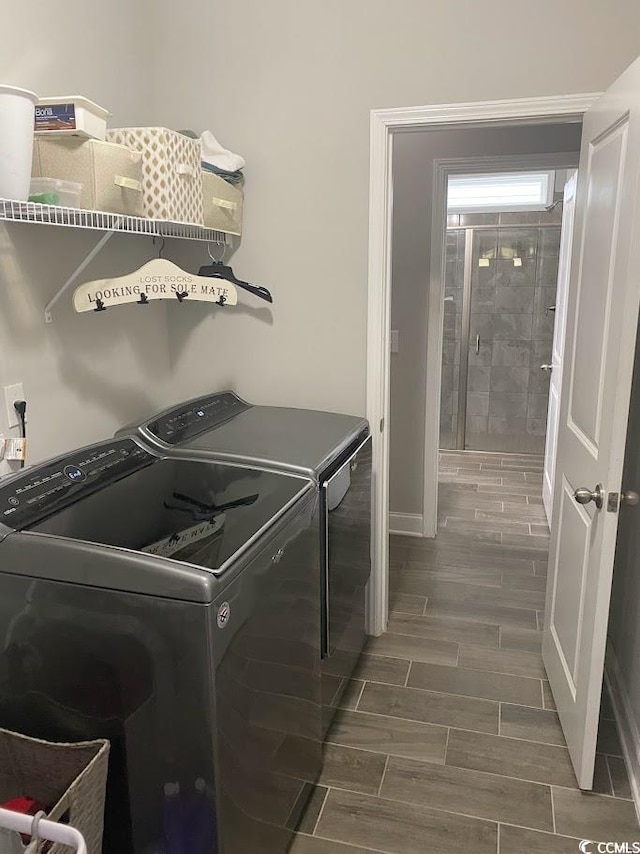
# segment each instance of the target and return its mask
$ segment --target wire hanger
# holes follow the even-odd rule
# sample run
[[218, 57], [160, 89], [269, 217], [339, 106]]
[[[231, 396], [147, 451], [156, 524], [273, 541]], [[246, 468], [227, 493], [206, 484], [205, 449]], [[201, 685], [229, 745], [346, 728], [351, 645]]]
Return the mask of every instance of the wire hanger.
[[[160, 248], [159, 248], [157, 257], [161, 259], [163, 258], [163, 254], [165, 246], [165, 239], [162, 235], [157, 236], [160, 238], [161, 242]], [[156, 237], [155, 235], [152, 239], [153, 246], [154, 245], [156, 244]]]
[[202, 266], [199, 270], [199, 276], [210, 277], [224, 279], [266, 301], [273, 304], [273, 299], [271, 294], [267, 288], [251, 284], [241, 280], [237, 279], [231, 266], [223, 264], [223, 262], [226, 244], [221, 243], [222, 249], [222, 255], [219, 259], [213, 256], [209, 243], [207, 246], [207, 251], [212, 264]]
[[215, 264], [223, 264], [224, 260], [224, 256], [226, 252], [226, 243], [219, 243], [218, 245], [222, 246], [221, 257], [217, 259], [212, 253], [211, 248], [211, 244], [207, 242], [207, 252], [211, 261]]

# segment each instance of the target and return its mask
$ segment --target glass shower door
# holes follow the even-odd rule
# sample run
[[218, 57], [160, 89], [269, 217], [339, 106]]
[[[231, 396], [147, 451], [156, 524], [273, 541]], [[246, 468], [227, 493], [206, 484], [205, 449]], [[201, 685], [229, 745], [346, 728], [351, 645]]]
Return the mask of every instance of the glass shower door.
[[446, 241], [445, 268], [445, 293], [441, 388], [440, 431], [440, 448], [445, 449], [457, 449], [459, 386], [463, 298], [464, 281], [465, 229], [447, 230]]
[[517, 226], [474, 229], [470, 293], [471, 308], [468, 363], [467, 407], [464, 444], [458, 447], [505, 453], [544, 453], [549, 386], [549, 374], [541, 371], [541, 365], [549, 362], [553, 334], [555, 295], [557, 280], [560, 228], [556, 226]]
[[520, 222], [502, 225], [498, 215], [483, 215], [483, 223], [464, 228], [450, 228], [447, 235], [441, 416], [441, 448], [492, 451], [502, 453], [544, 453], [549, 377], [539, 366], [549, 363], [553, 332], [560, 235], [560, 210], [519, 216]]
[[466, 390], [465, 430], [458, 447], [462, 449], [485, 449], [483, 439], [489, 432], [489, 401], [491, 382], [494, 329], [496, 264], [498, 235], [497, 228], [482, 230], [469, 230], [470, 253], [471, 261], [468, 276], [467, 297], [470, 304], [466, 355], [468, 367]]

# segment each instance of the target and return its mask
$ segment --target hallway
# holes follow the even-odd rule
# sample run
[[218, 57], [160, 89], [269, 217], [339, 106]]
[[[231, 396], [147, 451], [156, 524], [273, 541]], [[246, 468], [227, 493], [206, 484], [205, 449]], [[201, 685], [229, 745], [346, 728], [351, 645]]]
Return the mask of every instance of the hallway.
[[640, 832], [611, 709], [605, 698], [602, 707], [594, 795], [578, 791], [540, 656], [549, 533], [541, 500], [541, 457], [443, 451], [440, 471], [439, 532], [436, 540], [391, 536], [390, 617], [387, 634], [370, 641], [356, 677], [349, 685], [328, 740], [324, 770], [292, 848], [292, 854], [512, 854], [576, 854], [579, 839], [627, 841], [640, 840]]

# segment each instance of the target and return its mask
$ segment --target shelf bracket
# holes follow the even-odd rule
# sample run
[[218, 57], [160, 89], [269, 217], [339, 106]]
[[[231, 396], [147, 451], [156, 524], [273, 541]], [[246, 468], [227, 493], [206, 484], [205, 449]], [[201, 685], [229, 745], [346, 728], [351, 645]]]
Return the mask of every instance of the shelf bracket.
[[72, 274], [51, 299], [45, 307], [45, 321], [48, 323], [52, 322], [52, 308], [76, 281], [81, 274], [101, 251], [115, 233], [115, 230], [110, 230], [105, 233]]

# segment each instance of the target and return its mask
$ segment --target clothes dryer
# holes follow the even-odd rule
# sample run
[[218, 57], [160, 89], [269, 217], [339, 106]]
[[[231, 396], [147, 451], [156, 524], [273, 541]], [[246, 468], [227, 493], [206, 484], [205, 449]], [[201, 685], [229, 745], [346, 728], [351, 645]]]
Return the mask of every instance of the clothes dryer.
[[323, 686], [325, 729], [329, 726], [336, 707], [356, 665], [365, 641], [365, 594], [371, 570], [371, 486], [372, 440], [367, 420], [360, 417], [303, 409], [248, 404], [230, 390], [187, 401], [122, 429], [117, 435], [133, 435], [159, 453], [181, 458], [204, 457], [308, 476], [316, 483], [320, 500], [320, 526]]

